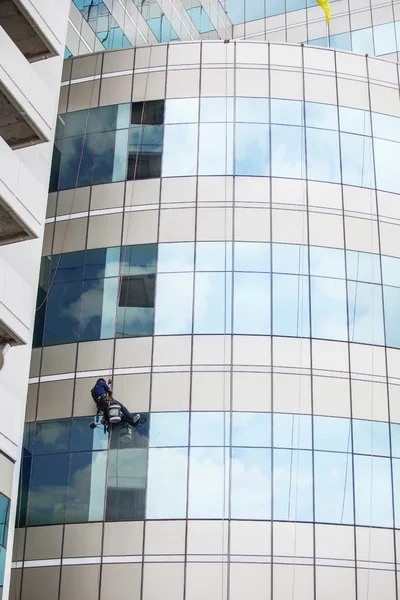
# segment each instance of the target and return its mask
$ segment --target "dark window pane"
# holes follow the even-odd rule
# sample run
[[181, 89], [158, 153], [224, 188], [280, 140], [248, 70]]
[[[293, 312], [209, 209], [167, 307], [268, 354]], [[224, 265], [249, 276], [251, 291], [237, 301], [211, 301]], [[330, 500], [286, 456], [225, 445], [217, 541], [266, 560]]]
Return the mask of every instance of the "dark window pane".
[[115, 130], [117, 127], [117, 117], [118, 113], [119, 105], [112, 105], [108, 106], [100, 107], [93, 108], [89, 110], [89, 118], [88, 122], [87, 133], [94, 133], [112, 130]]
[[71, 281], [80, 281], [83, 277], [83, 268], [85, 257], [85, 251], [79, 251], [77, 252], [73, 252], [57, 255], [53, 255], [51, 258], [51, 267], [49, 279], [49, 283], [61, 283]]
[[[116, 140], [116, 131], [109, 131], [102, 133], [96, 134], [92, 140], [94, 156], [92, 184], [96, 184], [105, 183], [114, 181], [113, 177]], [[87, 136], [88, 138], [92, 136]]]
[[68, 138], [64, 140], [59, 183], [59, 189], [62, 190], [74, 188], [78, 185], [83, 185], [78, 177], [79, 172], [84, 169], [88, 171], [89, 177], [87, 178], [90, 184], [91, 172], [91, 166], [93, 162], [93, 158], [90, 162], [90, 156], [87, 158], [87, 149], [84, 150], [84, 136], [77, 136], [79, 137]]
[[129, 136], [128, 180], [150, 178], [160, 177], [161, 171], [161, 161], [163, 137], [163, 125], [150, 126], [146, 125], [131, 128]]
[[140, 102], [134, 102], [132, 106], [131, 124], [155, 125], [162, 125], [164, 122], [164, 100], [152, 100], [154, 101]]
[[73, 522], [77, 523], [82, 522], [99, 521], [103, 521], [107, 456], [106, 452], [86, 452], [82, 453], [72, 453], [70, 459], [66, 505], [65, 522]]
[[113, 337], [114, 331], [117, 298], [118, 292], [118, 278], [103, 279], [84, 281], [81, 302], [80, 341], [88, 340], [103, 339]]
[[96, 429], [92, 429], [88, 426], [94, 421], [91, 417], [84, 417], [82, 418], [74, 418], [72, 422], [71, 441], [71, 451], [89, 451], [94, 450], [107, 449], [108, 443], [108, 434], [104, 433], [104, 429], [101, 427], [97, 427]]
[[146, 273], [155, 273], [156, 266], [157, 244], [146, 244], [142, 245], [124, 246], [121, 252], [122, 267], [121, 271], [123, 275], [140, 275]]
[[28, 521], [28, 526], [47, 524], [60, 523], [64, 522], [64, 512], [68, 464], [68, 454], [54, 454], [52, 455], [38, 456], [33, 459], [33, 463], [30, 487]]
[[24, 456], [21, 463], [21, 467], [19, 479], [19, 488], [17, 505], [16, 524], [17, 527], [25, 527], [27, 524], [27, 516], [29, 492], [32, 461], [32, 455]]
[[46, 321], [44, 339], [44, 345], [50, 345], [77, 341], [78, 337], [80, 312], [80, 305], [82, 286], [82, 282], [76, 282], [74, 283], [66, 283], [54, 285], [49, 292], [47, 303]]
[[39, 422], [36, 424], [35, 447], [34, 454], [47, 454], [63, 452], [68, 452], [69, 448], [71, 423], [71, 419], [61, 419], [63, 420], [45, 421]]
[[[121, 447], [110, 450], [109, 457], [107, 492], [106, 520], [144, 520], [145, 506], [146, 469], [147, 461], [147, 447], [134, 447], [135, 441], [133, 440], [128, 448]], [[117, 436], [114, 434], [120, 434], [120, 428], [113, 430], [112, 440], [115, 444]]]
[[[4, 495], [0, 492], [0, 546], [6, 547], [7, 545], [8, 528], [9, 516], [9, 510], [10, 500]], [[2, 583], [2, 579], [1, 566], [0, 569], [0, 586]]]
[[64, 114], [65, 121], [64, 137], [68, 138], [71, 137], [84, 134], [86, 133], [88, 127], [89, 117], [89, 112], [86, 108], [85, 110], [75, 111]]
[[121, 287], [119, 302], [119, 306], [132, 307], [137, 307], [154, 308], [155, 280], [155, 274], [148, 274], [144, 275], [122, 276]]
[[121, 249], [118, 247], [114, 248], [100, 248], [86, 251], [85, 268], [84, 275], [85, 279], [93, 279], [113, 276], [117, 276], [119, 273], [119, 264]]
[[50, 179], [49, 186], [49, 193], [54, 192], [58, 190], [59, 180], [60, 175], [61, 157], [62, 157], [61, 150], [54, 144], [52, 159]]

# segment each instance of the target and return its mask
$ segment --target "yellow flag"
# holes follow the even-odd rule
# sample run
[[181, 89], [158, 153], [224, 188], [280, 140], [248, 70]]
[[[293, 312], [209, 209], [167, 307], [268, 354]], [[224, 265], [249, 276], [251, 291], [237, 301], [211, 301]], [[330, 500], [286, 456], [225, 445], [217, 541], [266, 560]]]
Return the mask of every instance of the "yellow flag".
[[329, 23], [331, 19], [331, 14], [329, 1], [327, 0], [317, 0], [318, 4], [321, 6], [325, 13], [326, 17], [326, 22]]

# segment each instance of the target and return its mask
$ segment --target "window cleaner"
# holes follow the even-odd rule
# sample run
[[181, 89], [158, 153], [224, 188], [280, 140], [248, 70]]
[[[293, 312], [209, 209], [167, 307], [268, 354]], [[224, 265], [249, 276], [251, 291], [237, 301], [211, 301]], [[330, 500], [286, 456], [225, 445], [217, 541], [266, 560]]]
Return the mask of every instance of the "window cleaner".
[[97, 411], [95, 422], [90, 425], [92, 428], [96, 427], [101, 413], [103, 415], [101, 422], [104, 426], [105, 430], [109, 430], [109, 425], [118, 424], [122, 422], [132, 427], [136, 425], [140, 419], [140, 414], [136, 414], [132, 415], [124, 405], [116, 400], [112, 396], [112, 390], [110, 386], [113, 380], [109, 379], [107, 384], [105, 378], [99, 378], [91, 391], [92, 398], [96, 405]]

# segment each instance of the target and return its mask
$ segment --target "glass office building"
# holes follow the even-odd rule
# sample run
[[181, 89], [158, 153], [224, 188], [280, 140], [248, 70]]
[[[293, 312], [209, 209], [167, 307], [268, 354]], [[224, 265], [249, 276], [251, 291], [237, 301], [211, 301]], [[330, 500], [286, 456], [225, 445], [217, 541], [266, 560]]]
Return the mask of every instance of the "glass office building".
[[[11, 598], [21, 600], [109, 600], [125, 596], [137, 600], [300, 600], [397, 600], [400, 514], [400, 312], [400, 168], [400, 104], [397, 56], [391, 61], [341, 50], [286, 42], [318, 40], [326, 26], [321, 8], [228, 0], [224, 3], [182, 3], [181, 22], [191, 15], [198, 36], [188, 41], [170, 17], [176, 36], [128, 48], [123, 38], [118, 49], [71, 57], [64, 63], [40, 275], [19, 494]], [[98, 377], [113, 377], [114, 396], [142, 417], [129, 441], [116, 426], [109, 436], [102, 428], [90, 429], [95, 408], [89, 391]], [[106, 27], [100, 17], [107, 8], [128, 41], [129, 36], [111, 3], [96, 3], [98, 16], [82, 2], [73, 6], [100, 37]], [[213, 7], [226, 9], [227, 34], [218, 39], [200, 33], [216, 15]], [[300, 18], [308, 33], [305, 40], [280, 39], [268, 33], [281, 19], [288, 37]], [[332, 2], [332, 39], [350, 13], [348, 4]], [[162, 18], [151, 1], [133, 4], [154, 35], [151, 19]], [[248, 28], [256, 30], [263, 23], [263, 39], [252, 40]]]

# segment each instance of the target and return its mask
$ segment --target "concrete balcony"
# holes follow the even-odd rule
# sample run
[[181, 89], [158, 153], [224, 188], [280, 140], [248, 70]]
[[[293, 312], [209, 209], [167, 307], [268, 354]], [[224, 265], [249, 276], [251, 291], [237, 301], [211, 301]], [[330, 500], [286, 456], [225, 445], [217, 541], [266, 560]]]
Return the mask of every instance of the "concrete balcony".
[[54, 113], [53, 96], [41, 78], [21, 53], [0, 25], [0, 47], [2, 51], [2, 60], [0, 66], [0, 136], [14, 149], [51, 140]]
[[0, 343], [8, 342], [12, 345], [21, 345], [29, 342], [32, 317], [32, 313], [34, 305], [33, 290], [24, 280], [5, 260], [0, 257]]
[[32, 2], [28, 0], [0, 0], [0, 24], [14, 43], [29, 62], [45, 59], [60, 54], [63, 40], [63, 32], [59, 18], [59, 8], [54, 0], [36, 0]]
[[2, 167], [0, 174], [0, 245], [8, 244], [38, 237], [41, 232], [41, 223], [43, 216], [40, 211], [41, 200], [46, 194], [46, 190], [35, 177], [32, 173], [0, 137], [0, 163]]

